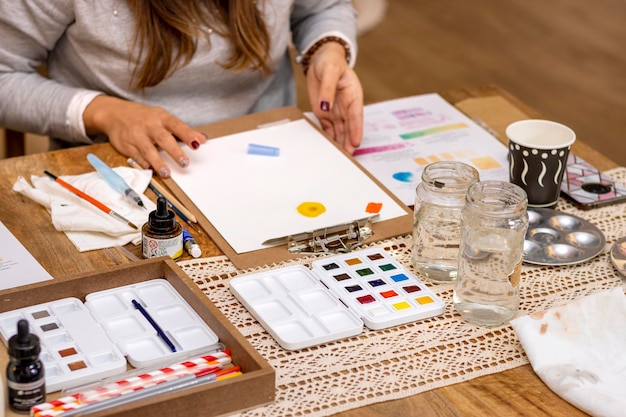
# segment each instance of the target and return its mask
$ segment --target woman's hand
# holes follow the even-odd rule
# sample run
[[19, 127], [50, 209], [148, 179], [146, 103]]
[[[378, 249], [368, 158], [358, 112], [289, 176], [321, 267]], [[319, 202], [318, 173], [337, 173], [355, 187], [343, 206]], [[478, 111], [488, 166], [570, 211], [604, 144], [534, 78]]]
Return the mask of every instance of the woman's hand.
[[162, 108], [149, 106], [112, 97], [103, 95], [97, 97], [88, 105], [83, 114], [83, 118], [87, 134], [98, 134], [103, 133], [107, 135], [112, 145], [122, 154], [133, 159], [145, 168], [150, 167], [163, 178], [169, 177], [170, 173], [169, 167], [161, 157], [159, 150], [164, 150], [180, 167], [186, 167], [189, 163], [189, 158], [177, 143], [177, 138], [185, 143], [192, 149], [196, 149], [207, 140], [205, 136]]
[[337, 42], [328, 42], [320, 47], [312, 56], [306, 78], [308, 93], [313, 112], [319, 120], [324, 131], [344, 148], [347, 152], [352, 153], [360, 145], [363, 132], [363, 91], [357, 75], [348, 65], [346, 61], [344, 47]]

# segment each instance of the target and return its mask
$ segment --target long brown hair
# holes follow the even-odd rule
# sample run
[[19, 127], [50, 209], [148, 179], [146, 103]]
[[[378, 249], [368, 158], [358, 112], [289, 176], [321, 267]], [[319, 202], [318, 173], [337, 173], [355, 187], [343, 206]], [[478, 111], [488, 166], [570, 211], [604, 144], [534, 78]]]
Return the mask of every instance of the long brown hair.
[[196, 51], [199, 36], [202, 36], [203, 28], [210, 28], [216, 33], [228, 39], [233, 45], [233, 54], [220, 64], [225, 68], [237, 71], [249, 68], [265, 73], [270, 72], [268, 62], [269, 58], [270, 40], [265, 23], [257, 7], [256, 1], [248, 0], [128, 0], [129, 5], [135, 16], [135, 46], [133, 80], [133, 87], [139, 90], [157, 85], [178, 69], [188, 64]]

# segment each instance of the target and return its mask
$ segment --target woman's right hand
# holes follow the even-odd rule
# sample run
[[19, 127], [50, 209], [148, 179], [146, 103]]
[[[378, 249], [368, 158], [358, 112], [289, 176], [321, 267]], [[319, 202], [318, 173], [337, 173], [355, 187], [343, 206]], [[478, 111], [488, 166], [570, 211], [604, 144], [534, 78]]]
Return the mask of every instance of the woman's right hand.
[[178, 144], [177, 139], [185, 143], [192, 149], [196, 149], [207, 140], [205, 135], [193, 129], [175, 116], [160, 107], [153, 107], [104, 95], [95, 97], [84, 111], [83, 116], [86, 131], [88, 135], [99, 134], [106, 134], [114, 148], [124, 155], [133, 159], [144, 168], [151, 168], [161, 177], [166, 178], [170, 176], [170, 169], [161, 156], [159, 150], [163, 150], [181, 167], [189, 166], [189, 158]]

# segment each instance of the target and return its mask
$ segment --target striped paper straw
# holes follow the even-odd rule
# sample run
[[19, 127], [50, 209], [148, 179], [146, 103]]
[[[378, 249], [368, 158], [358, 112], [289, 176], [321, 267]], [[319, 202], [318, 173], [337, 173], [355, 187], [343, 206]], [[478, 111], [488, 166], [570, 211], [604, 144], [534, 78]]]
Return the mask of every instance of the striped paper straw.
[[166, 382], [149, 387], [107, 400], [85, 405], [62, 415], [64, 417], [75, 417], [80, 416], [86, 413], [90, 413], [112, 408], [120, 405], [177, 391], [199, 385], [234, 377], [242, 374], [237, 366], [213, 373], [206, 374], [202, 371], [195, 374], [189, 374], [178, 379]]
[[121, 395], [125, 392], [135, 390], [152, 382], [167, 377], [173, 379], [186, 375], [194, 374], [201, 370], [212, 369], [219, 370], [231, 364], [230, 350], [224, 350], [219, 352], [184, 361], [159, 369], [133, 376], [89, 390], [73, 394], [32, 407], [30, 413], [31, 417], [53, 417], [61, 414], [66, 411], [75, 409], [86, 402], [93, 402]]

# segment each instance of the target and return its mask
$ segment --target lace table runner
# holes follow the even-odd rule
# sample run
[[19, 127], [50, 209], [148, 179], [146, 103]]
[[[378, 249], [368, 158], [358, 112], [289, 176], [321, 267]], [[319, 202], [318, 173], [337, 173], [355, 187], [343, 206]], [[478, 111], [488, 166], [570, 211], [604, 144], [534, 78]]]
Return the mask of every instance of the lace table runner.
[[[309, 265], [315, 257], [300, 258], [296, 261], [238, 271], [224, 256], [180, 262], [180, 266], [274, 368], [276, 372], [276, 400], [272, 404], [243, 412], [242, 417], [288, 415], [324, 416], [378, 402], [406, 397], [439, 387], [514, 368], [529, 363], [513, 329], [508, 325], [492, 328], [474, 326], [463, 321], [451, 305], [453, 284], [428, 284], [447, 304], [447, 311], [439, 317], [377, 331], [365, 329], [359, 336], [297, 351], [287, 351], [280, 347], [230, 292], [228, 282], [232, 277], [295, 264]], [[608, 250], [613, 242], [626, 234], [626, 202], [583, 212], [561, 198], [558, 209], [589, 220], [604, 232], [607, 242], [607, 250], [593, 259], [578, 265], [553, 267], [524, 264], [522, 273], [520, 314], [543, 310], [598, 291], [625, 285], [610, 261]], [[405, 236], [372, 244], [368, 247], [383, 248], [413, 272], [410, 262], [411, 236]], [[618, 168], [608, 172], [619, 182], [626, 183], [626, 168]]]

